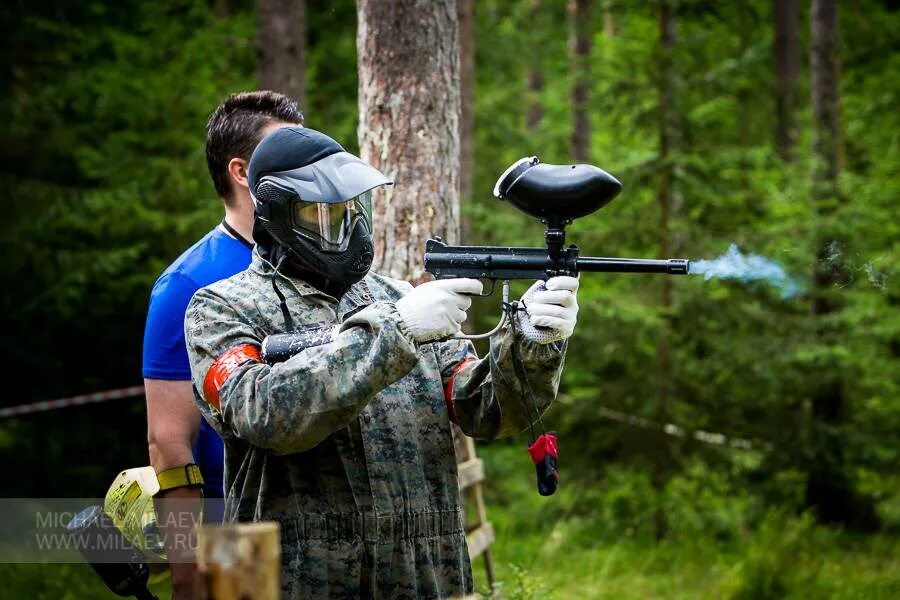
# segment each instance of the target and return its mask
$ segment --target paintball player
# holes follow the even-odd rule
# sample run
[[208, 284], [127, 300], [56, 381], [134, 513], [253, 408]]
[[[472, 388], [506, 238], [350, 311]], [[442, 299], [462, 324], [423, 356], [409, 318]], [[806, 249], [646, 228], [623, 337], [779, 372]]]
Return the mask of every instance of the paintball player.
[[[566, 347], [577, 317], [576, 278], [552, 278], [517, 317], [555, 333], [547, 343], [537, 343], [507, 329], [492, 339], [489, 356], [478, 359], [470, 342], [452, 338], [460, 329], [473, 295], [481, 292], [481, 282], [471, 279], [434, 281], [415, 286], [370, 272], [373, 253], [370, 195], [373, 188], [391, 183], [383, 174], [349, 153], [328, 136], [310, 129], [288, 127], [271, 132], [253, 152], [248, 179], [255, 206], [254, 237], [257, 243], [249, 269], [198, 291], [187, 309], [185, 329], [197, 403], [206, 418], [222, 435], [225, 445], [225, 521], [279, 521], [282, 547], [282, 597], [442, 598], [472, 593], [473, 583], [461, 511], [450, 422], [457, 422], [466, 434], [487, 439], [519, 432], [555, 399]], [[265, 362], [265, 339], [272, 334], [317, 331], [318, 342], [275, 364]], [[525, 369], [534, 407], [523, 405], [526, 389], [513, 368], [513, 349]]]
[[[207, 123], [206, 153], [209, 171], [216, 190], [224, 204], [224, 217], [221, 223], [186, 251], [163, 272], [153, 287], [146, 324], [143, 349], [143, 372], [147, 402], [149, 455], [151, 464], [158, 474], [162, 490], [157, 497], [157, 509], [161, 527], [172, 521], [173, 513], [167, 511], [165, 499], [198, 500], [201, 496], [197, 469], [202, 474], [203, 492], [207, 498], [222, 498], [223, 445], [220, 436], [202, 420], [193, 400], [190, 379], [191, 375], [184, 338], [184, 314], [189, 301], [197, 289], [245, 269], [250, 262], [253, 209], [247, 182], [248, 161], [253, 150], [266, 133], [284, 125], [302, 125], [303, 117], [294, 100], [269, 90], [231, 95], [213, 112]], [[174, 599], [191, 597], [194, 566], [188, 562], [171, 560]], [[186, 525], [182, 533], [190, 532], [191, 517], [187, 519], [177, 516], [173, 522]], [[164, 528], [170, 542], [182, 534], [174, 527]], [[209, 504], [206, 519], [216, 519], [214, 507]], [[170, 545], [169, 556], [178, 550]], [[176, 502], [182, 509], [189, 503]]]

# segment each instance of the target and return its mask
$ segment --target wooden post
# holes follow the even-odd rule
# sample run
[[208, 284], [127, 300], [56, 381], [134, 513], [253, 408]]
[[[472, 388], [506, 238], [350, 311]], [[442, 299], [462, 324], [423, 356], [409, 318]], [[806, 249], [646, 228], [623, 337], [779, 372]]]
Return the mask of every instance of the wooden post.
[[274, 522], [234, 523], [222, 525], [205, 525], [198, 528], [197, 562], [199, 574], [196, 598], [211, 600], [278, 600], [280, 596], [280, 582], [281, 560], [279, 526]]

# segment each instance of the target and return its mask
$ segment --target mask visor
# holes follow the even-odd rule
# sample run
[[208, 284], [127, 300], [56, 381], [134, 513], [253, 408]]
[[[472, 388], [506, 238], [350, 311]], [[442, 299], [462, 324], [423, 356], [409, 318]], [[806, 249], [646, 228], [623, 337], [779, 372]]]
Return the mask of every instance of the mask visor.
[[308, 202], [300, 200], [294, 201], [292, 213], [293, 224], [296, 232], [318, 243], [324, 251], [341, 251], [347, 249], [350, 235], [358, 220], [362, 219], [368, 231], [371, 232], [371, 192], [366, 192], [348, 201], [337, 203]]

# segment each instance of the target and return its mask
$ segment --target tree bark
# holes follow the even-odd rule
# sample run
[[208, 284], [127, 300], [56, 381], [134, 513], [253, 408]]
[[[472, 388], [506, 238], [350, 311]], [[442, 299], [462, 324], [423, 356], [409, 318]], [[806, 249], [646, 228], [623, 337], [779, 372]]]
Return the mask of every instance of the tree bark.
[[[837, 314], [842, 308], [838, 288], [850, 278], [843, 260], [844, 241], [836, 211], [843, 202], [838, 186], [838, 178], [841, 168], [840, 103], [837, 46], [837, 8], [835, 0], [813, 0], [811, 15], [810, 85], [813, 120], [813, 147], [812, 200], [817, 221], [816, 258], [812, 281], [812, 314], [817, 334], [816, 343], [822, 348], [841, 343], [846, 334], [837, 323]], [[810, 421], [812, 452], [807, 479], [805, 500], [808, 507], [814, 508], [819, 519], [827, 523], [836, 523], [864, 530], [873, 530], [879, 525], [873, 502], [856, 491], [845, 462], [841, 429], [847, 417], [846, 384], [839, 359], [832, 359], [831, 364], [819, 364], [813, 378]]]
[[305, 0], [257, 0], [258, 29], [256, 42], [258, 63], [258, 76], [260, 88], [276, 91], [296, 99], [302, 110], [306, 108], [305, 87], [306, 51]]
[[790, 161], [796, 136], [794, 115], [797, 101], [796, 94], [800, 68], [800, 49], [798, 36], [799, 4], [798, 0], [773, 0], [775, 28], [774, 51], [776, 78], [775, 98], [776, 102], [776, 124], [775, 139], [777, 152], [783, 160]]
[[[677, 134], [677, 119], [674, 105], [675, 77], [674, 51], [676, 38], [676, 20], [671, 0], [662, 0], [659, 6], [658, 21], [660, 36], [658, 86], [659, 116], [659, 184], [657, 199], [660, 212], [659, 231], [661, 257], [671, 256], [671, 241], [670, 224], [674, 202], [674, 174], [673, 155]], [[671, 328], [667, 320], [672, 310], [672, 291], [670, 278], [662, 278], [660, 309], [664, 317], [658, 344], [659, 372], [659, 396], [655, 418], [660, 426], [669, 421], [669, 407], [672, 391], [671, 346]], [[668, 531], [668, 520], [662, 503], [671, 455], [670, 440], [663, 434], [660, 441], [651, 478], [657, 493], [658, 505], [654, 515], [656, 539], [666, 538]]]
[[[539, 128], [543, 119], [544, 111], [541, 99], [541, 95], [544, 88], [544, 80], [540, 58], [542, 51], [540, 44], [531, 44], [528, 49], [531, 57], [526, 75], [526, 127], [528, 131], [533, 132]], [[541, 8], [541, 0], [531, 0], [528, 7], [529, 17], [529, 22], [535, 23]]]
[[571, 94], [573, 121], [571, 144], [571, 155], [574, 162], [590, 163], [590, 137], [591, 133], [589, 107], [590, 89], [591, 81], [590, 58], [592, 43], [592, 0], [568, 0], [569, 24], [569, 42], [573, 83]]
[[[473, 145], [474, 123], [474, 71], [475, 67], [474, 54], [474, 43], [475, 39], [474, 22], [475, 0], [458, 0], [459, 35], [460, 85], [460, 143], [460, 201], [471, 201], [473, 192], [473, 180], [474, 160]], [[464, 244], [469, 237], [467, 224], [464, 218], [461, 227], [461, 237]]]
[[439, 234], [449, 243], [457, 243], [459, 230], [459, 139], [460, 87], [457, 3], [451, 0], [359, 0], [357, 44], [359, 67], [359, 139], [362, 158], [391, 177], [396, 184], [376, 192], [373, 205], [376, 249], [375, 269], [389, 276], [419, 282], [425, 279], [422, 257], [426, 238]]

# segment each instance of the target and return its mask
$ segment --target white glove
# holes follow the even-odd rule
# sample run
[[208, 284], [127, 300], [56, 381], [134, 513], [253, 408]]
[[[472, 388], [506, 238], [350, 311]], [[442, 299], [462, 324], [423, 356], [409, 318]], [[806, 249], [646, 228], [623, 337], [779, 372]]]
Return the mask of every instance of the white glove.
[[467, 318], [466, 311], [473, 301], [468, 295], [481, 294], [483, 286], [479, 280], [460, 278], [427, 282], [418, 286], [394, 304], [409, 334], [418, 342], [427, 342], [447, 338], [459, 332], [461, 324]]
[[578, 306], [576, 295], [579, 285], [578, 279], [568, 276], [551, 277], [547, 282], [538, 281], [524, 294], [521, 301], [525, 306], [526, 316], [520, 316], [520, 323], [523, 333], [528, 340], [543, 344], [564, 340], [572, 335], [577, 318]]

